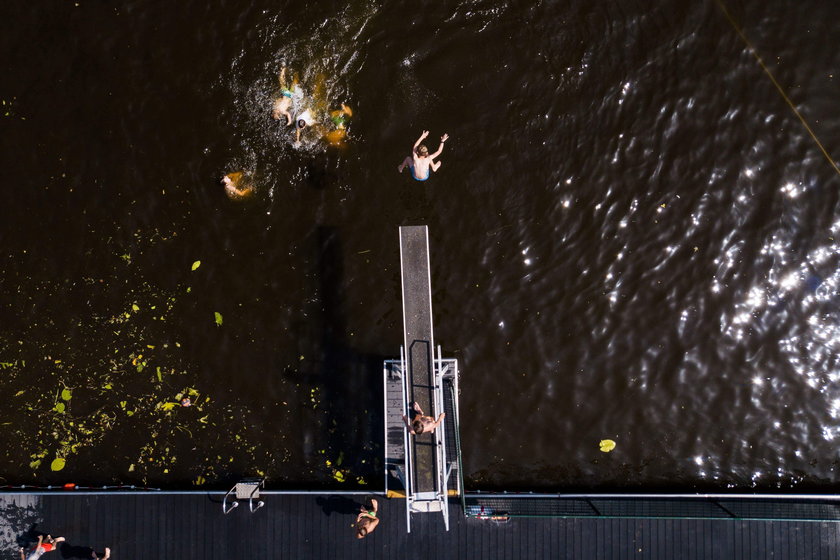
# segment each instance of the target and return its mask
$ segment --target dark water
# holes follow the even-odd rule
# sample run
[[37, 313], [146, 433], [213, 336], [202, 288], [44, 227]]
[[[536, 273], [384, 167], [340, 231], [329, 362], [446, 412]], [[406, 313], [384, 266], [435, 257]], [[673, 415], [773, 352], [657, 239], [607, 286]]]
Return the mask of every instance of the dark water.
[[[0, 158], [4, 169], [0, 276], [1, 473], [7, 482], [145, 483], [152, 485], [225, 484], [241, 475], [266, 474], [275, 486], [381, 486], [381, 360], [398, 356], [401, 341], [397, 225], [430, 225], [436, 335], [446, 354], [461, 360], [462, 436], [468, 487], [578, 489], [830, 489], [837, 477], [840, 428], [838, 176], [714, 2], [439, 2], [423, 4], [230, 2], [134, 2], [118, 6], [81, 2], [6, 3], [3, 8]], [[727, 6], [829, 152], [838, 155], [838, 3], [768, 3], [749, 0]], [[348, 146], [329, 150], [312, 138], [294, 149], [289, 133], [268, 117], [281, 60], [314, 92], [317, 83], [332, 109], [344, 101], [354, 109]], [[449, 133], [440, 172], [421, 184], [395, 171], [423, 128], [434, 151], [440, 134]], [[217, 180], [238, 168], [253, 172], [257, 193], [247, 201], [228, 201]], [[603, 455], [597, 443], [609, 437], [618, 447]], [[55, 457], [67, 460], [62, 471], [50, 471]], [[174, 405], [186, 393], [195, 406]]]

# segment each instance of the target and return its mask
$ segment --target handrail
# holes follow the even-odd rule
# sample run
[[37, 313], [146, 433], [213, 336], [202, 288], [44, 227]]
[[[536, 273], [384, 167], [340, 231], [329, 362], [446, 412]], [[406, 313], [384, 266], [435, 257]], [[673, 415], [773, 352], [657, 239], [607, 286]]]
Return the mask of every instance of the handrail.
[[227, 492], [224, 496], [222, 503], [223, 510], [223, 514], [229, 514], [234, 509], [239, 506], [239, 501], [234, 501], [228, 510], [227, 503], [227, 499], [230, 494], [236, 489], [236, 485], [229, 490]]
[[455, 437], [458, 471], [458, 485], [462, 509], [462, 513], [466, 511], [466, 506], [465, 489], [462, 464], [462, 457], [460, 437], [460, 417], [458, 396], [459, 386], [458, 387], [459, 375], [457, 359], [455, 360], [454, 375], [454, 383], [450, 386], [453, 393], [452, 398], [455, 416], [454, 420], [455, 424]]
[[[447, 470], [446, 450], [445, 443], [445, 417], [439, 428], [435, 431], [438, 450], [437, 463], [438, 488], [439, 496], [442, 496], [443, 507], [442, 511], [447, 532], [449, 529], [448, 506], [448, 482], [446, 474]], [[438, 344], [437, 349], [437, 357], [433, 362], [433, 382], [434, 386], [433, 391], [436, 409], [435, 411], [438, 415], [445, 410], [443, 395], [442, 362], [442, 355], [441, 348]]]
[[388, 471], [387, 464], [388, 442], [388, 367], [388, 363], [386, 360], [383, 364], [383, 409], [385, 417], [384, 426], [384, 435], [383, 439], [385, 451], [385, 458], [386, 462], [383, 474], [383, 478], [385, 494], [388, 495]]
[[[412, 482], [412, 451], [407, 429], [403, 427], [403, 434], [405, 453], [405, 480], [404, 480], [406, 495], [405, 501], [406, 513], [406, 522], [407, 532], [411, 533], [410, 512], [411, 503], [413, 502], [411, 490]], [[404, 413], [409, 414], [406, 409], [408, 401], [408, 373], [405, 354], [406, 350], [401, 344], [400, 353], [400, 364], [402, 375], [402, 382], [403, 401]]]

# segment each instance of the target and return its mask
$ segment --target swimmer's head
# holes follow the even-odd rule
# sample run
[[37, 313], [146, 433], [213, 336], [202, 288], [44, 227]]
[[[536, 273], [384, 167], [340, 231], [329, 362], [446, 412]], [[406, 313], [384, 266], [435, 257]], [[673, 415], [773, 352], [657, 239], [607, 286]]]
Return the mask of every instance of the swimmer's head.
[[417, 147], [416, 153], [420, 156], [427, 156], [429, 152], [428, 153], [428, 149], [425, 145], [421, 145]]
[[306, 121], [303, 119], [299, 119], [297, 122], [297, 128], [299, 128], [301, 129], [306, 127]]

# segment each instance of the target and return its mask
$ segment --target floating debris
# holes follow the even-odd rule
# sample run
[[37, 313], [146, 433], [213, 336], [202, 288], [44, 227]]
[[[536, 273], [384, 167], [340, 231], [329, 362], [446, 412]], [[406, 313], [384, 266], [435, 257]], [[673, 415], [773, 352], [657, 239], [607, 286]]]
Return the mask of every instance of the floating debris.
[[607, 453], [612, 451], [616, 446], [616, 441], [609, 439], [604, 439], [599, 442], [599, 448], [601, 452]]

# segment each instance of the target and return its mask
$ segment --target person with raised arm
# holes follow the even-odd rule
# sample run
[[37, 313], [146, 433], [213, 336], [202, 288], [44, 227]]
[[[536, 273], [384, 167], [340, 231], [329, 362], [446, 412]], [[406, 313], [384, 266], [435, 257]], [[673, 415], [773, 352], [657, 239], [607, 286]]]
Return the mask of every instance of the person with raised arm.
[[444, 133], [440, 140], [440, 145], [435, 153], [430, 155], [427, 147], [421, 142], [427, 137], [429, 132], [424, 130], [414, 145], [412, 155], [406, 157], [398, 167], [398, 172], [402, 172], [407, 165], [411, 170], [412, 177], [418, 181], [427, 181], [432, 171], [437, 172], [443, 163], [434, 161], [442, 152], [445, 142], [448, 138], [448, 135]]

